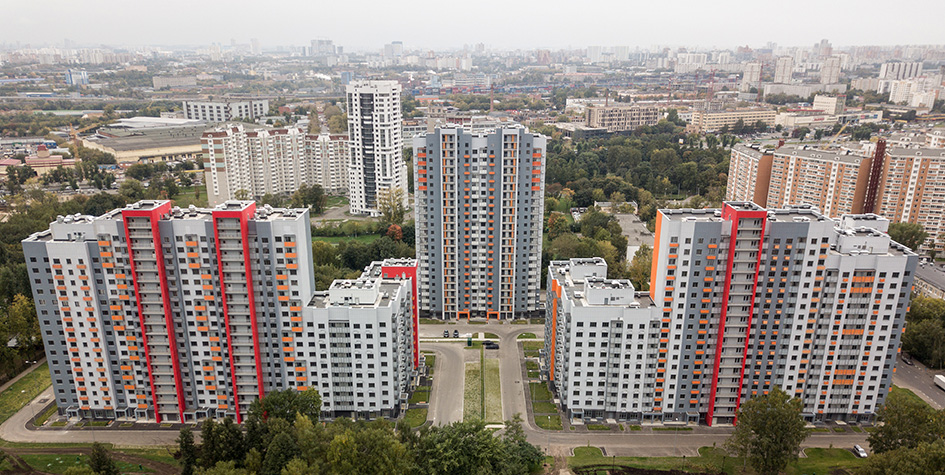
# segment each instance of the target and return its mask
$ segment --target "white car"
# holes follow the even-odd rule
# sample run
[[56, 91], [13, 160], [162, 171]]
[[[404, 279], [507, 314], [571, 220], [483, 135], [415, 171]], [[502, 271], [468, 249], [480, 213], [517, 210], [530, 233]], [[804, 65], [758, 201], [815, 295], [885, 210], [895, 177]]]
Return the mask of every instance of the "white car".
[[854, 445], [854, 450], [853, 450], [856, 456], [860, 458], [866, 458], [868, 455], [866, 451], [859, 445]]

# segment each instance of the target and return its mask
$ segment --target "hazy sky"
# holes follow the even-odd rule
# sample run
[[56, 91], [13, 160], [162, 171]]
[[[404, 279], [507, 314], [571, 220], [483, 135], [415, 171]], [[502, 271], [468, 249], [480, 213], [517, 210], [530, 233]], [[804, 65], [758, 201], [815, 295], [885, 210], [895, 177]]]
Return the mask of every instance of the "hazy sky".
[[213, 43], [246, 43], [258, 37], [264, 49], [280, 45], [304, 45], [314, 38], [328, 38], [350, 51], [377, 50], [389, 41], [402, 40], [407, 48], [450, 49], [481, 42], [498, 49], [560, 48], [593, 45], [732, 47], [738, 45], [763, 46], [768, 40], [786, 46], [809, 46], [825, 37], [835, 45], [945, 44], [945, 0], [777, 0], [648, 0], [644, 1], [518, 0], [405, 0], [251, 0], [0, 0], [0, 44], [61, 45], [64, 38], [84, 45], [203, 45]]

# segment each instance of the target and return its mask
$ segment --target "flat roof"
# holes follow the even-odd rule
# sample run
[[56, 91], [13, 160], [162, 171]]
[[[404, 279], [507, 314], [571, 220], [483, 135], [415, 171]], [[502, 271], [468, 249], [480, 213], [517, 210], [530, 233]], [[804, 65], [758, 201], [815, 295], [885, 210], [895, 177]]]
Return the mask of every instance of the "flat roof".
[[773, 151], [775, 156], [795, 156], [825, 161], [835, 161], [852, 164], [860, 164], [865, 157], [853, 154], [852, 152], [841, 150], [827, 150], [816, 148], [808, 148], [808, 146], [802, 146], [786, 145]]
[[916, 277], [939, 289], [945, 290], [945, 267], [937, 264], [924, 262], [919, 264], [916, 269]]

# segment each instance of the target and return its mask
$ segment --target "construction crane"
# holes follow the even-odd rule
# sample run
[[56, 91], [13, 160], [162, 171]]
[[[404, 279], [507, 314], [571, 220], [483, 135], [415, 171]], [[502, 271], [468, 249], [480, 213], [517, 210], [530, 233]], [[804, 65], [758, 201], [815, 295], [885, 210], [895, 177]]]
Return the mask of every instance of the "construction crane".
[[839, 137], [844, 131], [852, 122], [848, 122], [844, 123], [840, 130], [830, 139], [829, 144], [832, 144], [836, 142]]

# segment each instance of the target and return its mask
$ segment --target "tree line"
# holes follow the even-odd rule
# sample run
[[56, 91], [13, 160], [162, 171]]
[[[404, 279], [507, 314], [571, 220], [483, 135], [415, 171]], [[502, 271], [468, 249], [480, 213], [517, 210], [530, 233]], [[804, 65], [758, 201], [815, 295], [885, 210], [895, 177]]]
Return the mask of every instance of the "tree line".
[[321, 397], [311, 389], [303, 392], [291, 390], [273, 392], [252, 403], [243, 430], [228, 418], [221, 422], [205, 421], [201, 430], [201, 444], [196, 444], [190, 428], [181, 429], [176, 456], [181, 462], [183, 475], [297, 475], [314, 473], [335, 474], [531, 474], [541, 467], [543, 457], [539, 449], [526, 441], [519, 417], [507, 422], [503, 435], [497, 437], [480, 422], [458, 422], [447, 426], [422, 428], [416, 432], [403, 423], [396, 427], [386, 420], [358, 421], [342, 418], [320, 424]]

